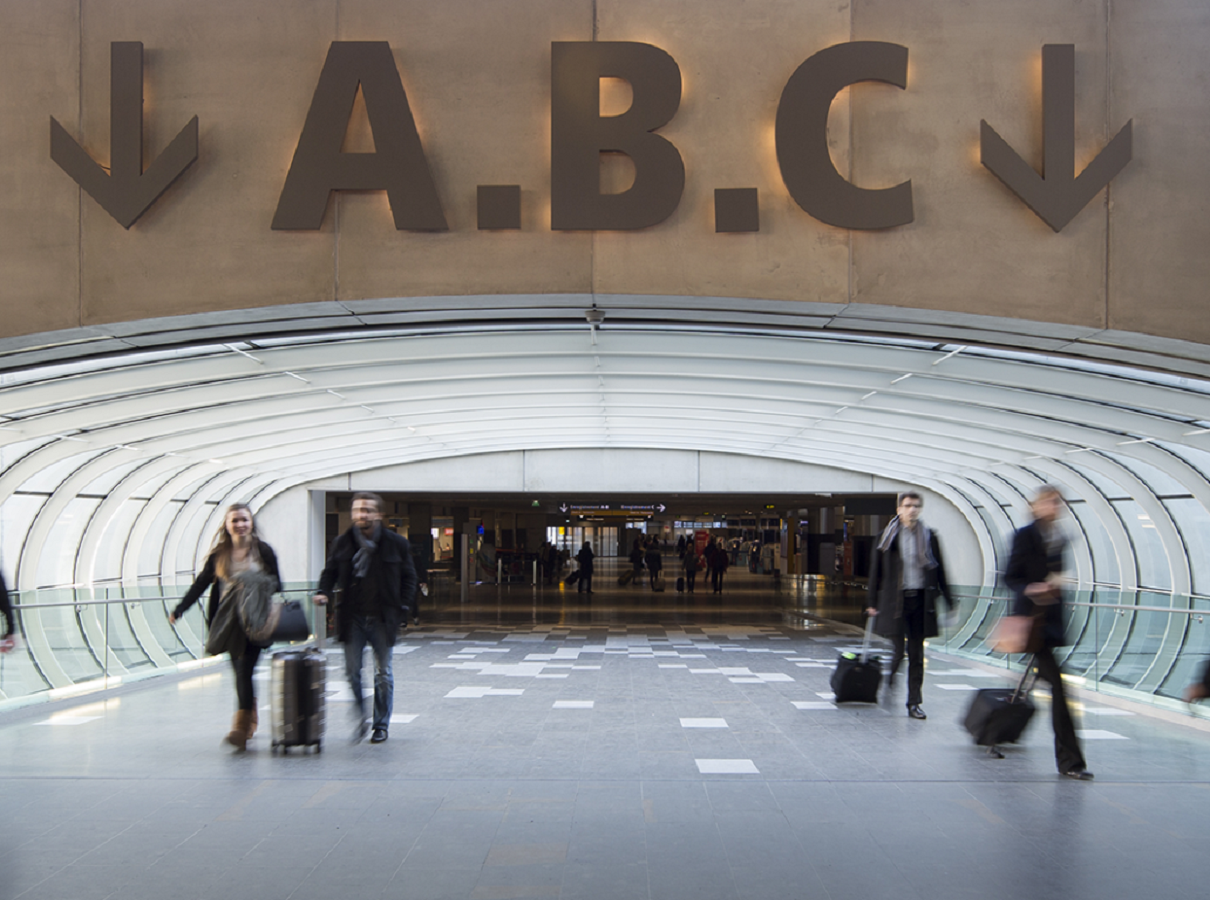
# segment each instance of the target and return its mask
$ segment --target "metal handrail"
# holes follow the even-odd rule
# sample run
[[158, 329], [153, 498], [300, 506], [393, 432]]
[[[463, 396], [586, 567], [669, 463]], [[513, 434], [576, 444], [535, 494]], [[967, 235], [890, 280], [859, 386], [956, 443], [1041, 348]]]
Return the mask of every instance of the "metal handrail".
[[[1153, 606], [1145, 606], [1077, 601], [1064, 601], [1064, 606], [1074, 606], [1107, 609], [1114, 609], [1134, 611], [1152, 611], [1157, 612], [1180, 613], [1199, 616], [1210, 615], [1210, 609], [1189, 609]], [[955, 598], [978, 600], [982, 599], [1010, 601], [1014, 598], [1007, 596], [960, 594], [953, 594]]]
[[[39, 609], [62, 608], [70, 607], [75, 608], [87, 606], [162, 601], [182, 600], [184, 595], [178, 596], [158, 596], [79, 600], [48, 603], [12, 603], [13, 610], [22, 609], [28, 610]], [[302, 588], [291, 588], [276, 593], [284, 594], [311, 594], [313, 590]]]

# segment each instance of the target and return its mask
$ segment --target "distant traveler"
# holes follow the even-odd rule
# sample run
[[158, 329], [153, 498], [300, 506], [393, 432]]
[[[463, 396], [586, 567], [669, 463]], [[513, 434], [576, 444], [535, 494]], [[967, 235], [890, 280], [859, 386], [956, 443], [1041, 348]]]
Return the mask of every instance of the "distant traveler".
[[707, 547], [707, 558], [710, 569], [710, 577], [713, 593], [722, 593], [724, 576], [729, 566], [729, 555], [724, 545], [711, 540]]
[[871, 556], [868, 590], [869, 602], [867, 613], [874, 618], [874, 630], [892, 641], [893, 651], [888, 680], [888, 694], [906, 650], [908, 661], [907, 711], [910, 717], [919, 721], [927, 718], [922, 708], [922, 689], [924, 674], [924, 639], [939, 634], [936, 600], [943, 594], [951, 610], [955, 605], [950, 596], [941, 551], [936, 534], [919, 519], [923, 501], [919, 493], [908, 491], [899, 494], [896, 516], [884, 530]]
[[634, 579], [633, 583], [639, 584], [644, 563], [644, 552], [640, 538], [635, 538], [629, 558], [633, 568]]
[[[209, 587], [210, 591], [206, 620], [213, 627], [220, 604], [236, 604], [243, 577], [250, 573], [262, 573], [271, 579], [274, 592], [282, 589], [276, 553], [258, 535], [250, 507], [238, 502], [228, 507], [205, 564], [184, 597], [168, 617], [174, 625]], [[253, 673], [264, 645], [251, 641], [243, 631], [238, 616], [233, 617], [234, 640], [229, 642], [238, 706], [231, 729], [224, 740], [239, 750], [243, 751], [258, 727], [257, 700], [254, 690]]]
[[662, 570], [662, 557], [658, 540], [652, 540], [646, 552], [645, 559], [645, 563], [649, 573], [649, 584], [653, 590]]
[[14, 636], [16, 630], [15, 623], [15, 618], [6, 584], [2, 573], [0, 573], [0, 612], [5, 620], [5, 627], [0, 638], [0, 652], [7, 652], [13, 649], [16, 643]]
[[592, 588], [593, 565], [594, 555], [589, 542], [584, 540], [582, 547], [576, 556], [579, 566], [580, 577], [577, 582], [577, 592], [593, 593]]
[[1018, 530], [1014, 535], [1004, 581], [1013, 593], [1011, 615], [1036, 617], [1040, 622], [1042, 648], [1033, 656], [1038, 676], [1050, 684], [1052, 696], [1051, 708], [1057, 768], [1060, 774], [1078, 780], [1088, 780], [1094, 777], [1087, 767], [1067, 702], [1059, 665], [1054, 657], [1053, 648], [1067, 645], [1063, 610], [1064, 558], [1067, 540], [1057, 523], [1065, 505], [1058, 487], [1046, 485], [1037, 490], [1031, 505], [1034, 521]]
[[676, 547], [676, 552], [679, 558], [683, 558], [686, 548], [686, 538], [683, 534], [679, 536]]
[[698, 566], [698, 558], [694, 547], [690, 544], [683, 555], [682, 561], [682, 565], [685, 575], [685, 582], [687, 593], [693, 593]]
[[[333, 541], [313, 602], [320, 606], [328, 602], [335, 587], [342, 591], [337, 610], [338, 640], [344, 644], [346, 674], [353, 697], [357, 719], [353, 736], [354, 743], [361, 742], [372, 729], [371, 744], [387, 741], [393, 704], [392, 650], [416, 588], [416, 574], [409, 542], [382, 525], [382, 499], [375, 493], [359, 492], [353, 495], [352, 526]], [[373, 650], [375, 665], [372, 723], [366, 718], [362, 690], [363, 651], [368, 643]]]

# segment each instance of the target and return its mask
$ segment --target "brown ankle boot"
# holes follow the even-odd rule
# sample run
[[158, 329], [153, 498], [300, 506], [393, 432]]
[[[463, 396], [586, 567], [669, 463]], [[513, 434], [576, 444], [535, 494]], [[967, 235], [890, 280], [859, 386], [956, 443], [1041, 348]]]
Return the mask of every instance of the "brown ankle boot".
[[252, 706], [254, 707], [249, 711], [250, 715], [246, 734], [249, 741], [254, 735], [258, 726], [258, 711], [256, 706]]
[[239, 710], [235, 715], [232, 725], [232, 729], [225, 738], [226, 742], [241, 751], [246, 750], [248, 724], [250, 717], [250, 711], [246, 710]]

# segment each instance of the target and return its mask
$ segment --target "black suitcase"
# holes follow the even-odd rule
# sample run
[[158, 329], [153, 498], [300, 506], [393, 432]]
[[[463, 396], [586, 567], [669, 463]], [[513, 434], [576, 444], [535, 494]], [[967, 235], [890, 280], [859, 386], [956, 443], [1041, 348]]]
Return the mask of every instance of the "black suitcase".
[[622, 574], [617, 580], [618, 586], [625, 586], [629, 584], [634, 580], [635, 574], [634, 569], [630, 569], [623, 572]]
[[1017, 742], [1035, 713], [1035, 707], [1025, 686], [1033, 667], [1032, 658], [1015, 689], [996, 688], [979, 690], [975, 693], [964, 720], [964, 725], [977, 745], [990, 747], [993, 755], [1002, 756], [996, 749], [996, 745]]
[[576, 584], [580, 578], [581, 573], [578, 569], [568, 574], [564, 580], [564, 585], [569, 586]]
[[684, 592], [685, 588], [685, 581], [684, 577], [678, 577], [676, 581], [676, 592]]
[[868, 654], [873, 621], [871, 617], [867, 622], [861, 653], [844, 652], [840, 654], [836, 668], [831, 677], [831, 686], [837, 703], [857, 702], [876, 703], [878, 691], [881, 681], [881, 658]]
[[271, 659], [271, 747], [274, 752], [280, 747], [284, 752], [295, 746], [313, 746], [317, 753], [321, 751], [325, 717], [326, 657], [320, 650], [309, 647], [276, 652]]

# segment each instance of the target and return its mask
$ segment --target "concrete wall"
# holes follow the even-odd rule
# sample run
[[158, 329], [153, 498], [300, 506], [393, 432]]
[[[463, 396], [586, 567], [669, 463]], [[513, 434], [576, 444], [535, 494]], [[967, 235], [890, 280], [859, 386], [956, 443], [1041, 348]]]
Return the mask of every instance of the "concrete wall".
[[[1200, 309], [1210, 278], [1210, 181], [1201, 167], [1210, 132], [1202, 86], [1210, 76], [1210, 6], [1200, 0], [941, 0], [908, 3], [882, 0], [511, 0], [507, 3], [478, 0], [213, 0], [0, 0], [0, 338], [203, 311], [425, 295], [595, 293], [752, 297], [977, 313], [1210, 342], [1210, 320]], [[688, 173], [684, 198], [668, 221], [638, 232], [553, 233], [549, 227], [550, 43], [594, 39], [655, 43], [678, 61], [685, 84], [679, 113], [660, 133], [678, 145]], [[450, 227], [448, 234], [396, 232], [382, 192], [340, 194], [317, 232], [274, 232], [269, 227], [330, 41], [387, 40], [394, 52]], [[781, 179], [773, 149], [773, 116], [787, 78], [810, 54], [848, 40], [890, 41], [910, 48], [908, 87], [861, 84], [839, 95], [830, 120], [831, 153], [841, 171], [866, 188], [912, 180], [916, 220], [882, 232], [852, 232], [820, 223], [794, 205]], [[1057, 236], [978, 162], [979, 122], [984, 118], [1035, 167], [1041, 157], [1040, 54], [1043, 43], [1076, 44], [1076, 157], [1081, 167], [1129, 120], [1134, 122], [1135, 159]], [[145, 160], [150, 161], [195, 114], [200, 120], [200, 158], [129, 231], [122, 229], [49, 158], [48, 126], [52, 115], [102, 163], [108, 165], [110, 41], [141, 40], [145, 47]], [[717, 235], [713, 229], [713, 189], [756, 186], [762, 207], [760, 233]], [[521, 184], [523, 227], [518, 233], [477, 231], [476, 184]], [[355, 116], [349, 147], [367, 146], [365, 121]]]

